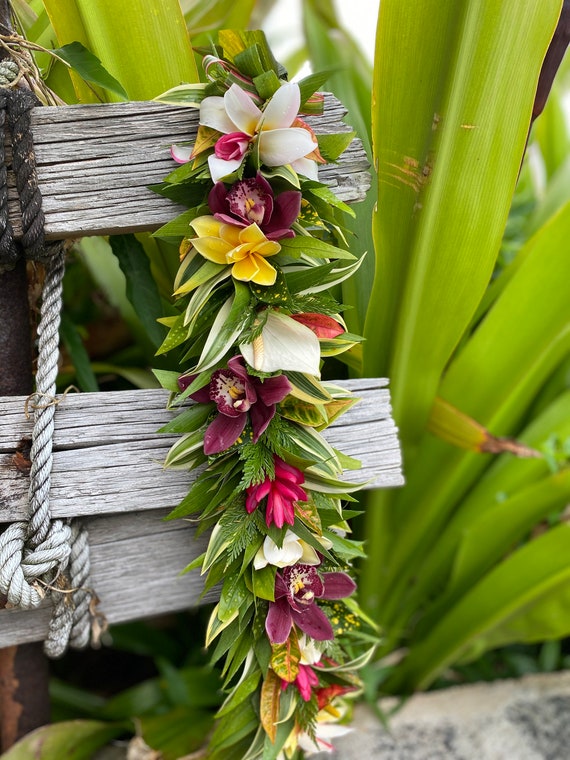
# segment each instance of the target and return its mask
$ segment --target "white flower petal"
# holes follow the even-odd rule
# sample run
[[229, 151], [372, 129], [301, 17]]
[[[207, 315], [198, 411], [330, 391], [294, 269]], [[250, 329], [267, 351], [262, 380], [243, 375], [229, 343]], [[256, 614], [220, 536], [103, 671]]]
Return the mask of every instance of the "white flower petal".
[[257, 552], [254, 558], [253, 565], [254, 569], [257, 570], [263, 569], [265, 567], [269, 564], [268, 560], [265, 557], [263, 544]]
[[237, 127], [236, 131], [242, 132], [252, 136], [255, 132], [262, 113], [245, 91], [240, 88], [237, 84], [233, 84], [225, 94], [223, 98], [227, 115], [229, 118]]
[[216, 157], [213, 153], [208, 158], [208, 162], [211, 178], [214, 183], [219, 181], [239, 168], [244, 159], [242, 158], [226, 160]]
[[318, 165], [315, 161], [303, 157], [296, 160], [291, 163], [292, 168], [299, 174], [304, 176], [311, 180], [318, 181]]
[[286, 127], [290, 127], [298, 115], [300, 104], [300, 92], [298, 84], [294, 83], [289, 83], [281, 86], [274, 94], [268, 103], [263, 113], [262, 130], [272, 130]]
[[303, 634], [298, 641], [301, 654], [300, 663], [306, 665], [313, 665], [317, 663], [321, 660], [322, 654], [321, 650], [316, 646], [315, 641]]
[[279, 370], [286, 370], [302, 372], [320, 377], [320, 347], [318, 338], [310, 329], [287, 316], [278, 312], [270, 311], [267, 317], [267, 321], [260, 336], [252, 343], [240, 344], [239, 348], [246, 361], [256, 370], [266, 372], [275, 372]]
[[171, 156], [177, 163], [187, 163], [190, 159], [193, 150], [193, 146], [182, 146], [174, 144], [172, 145], [170, 150]]
[[214, 129], [225, 134], [239, 131], [226, 112], [224, 98], [219, 96], [209, 96], [202, 101], [200, 107], [200, 124]]
[[289, 164], [311, 153], [316, 147], [309, 132], [301, 128], [284, 128], [261, 132], [259, 136], [259, 153], [262, 163], [268, 166], [279, 166]]
[[[260, 569], [268, 563], [280, 568], [295, 565], [302, 556], [303, 551], [298, 538], [292, 531], [288, 529], [283, 540], [283, 543], [281, 548], [267, 535], [260, 550], [257, 554], [254, 560], [254, 565], [255, 569]], [[261, 551], [264, 558], [257, 558]], [[257, 559], [259, 568], [255, 563]], [[260, 564], [263, 560], [265, 564]]]
[[[312, 565], [319, 565], [321, 561], [317, 553], [314, 548], [304, 541], [300, 539], [300, 543], [303, 551], [302, 555], [301, 560], [303, 564]], [[322, 541], [321, 537], [317, 537], [320, 543]], [[325, 547], [326, 549], [331, 548], [329, 547]]]

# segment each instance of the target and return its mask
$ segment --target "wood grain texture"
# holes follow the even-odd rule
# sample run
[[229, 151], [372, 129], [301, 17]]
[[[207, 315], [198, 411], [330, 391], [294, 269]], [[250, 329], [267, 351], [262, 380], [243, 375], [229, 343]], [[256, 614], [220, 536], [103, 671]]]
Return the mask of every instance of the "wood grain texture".
[[[131, 102], [114, 104], [53, 107], [38, 107], [31, 113], [39, 185], [42, 193], [47, 239], [155, 230], [185, 209], [153, 192], [147, 187], [162, 181], [176, 166], [170, 155], [170, 146], [174, 143], [194, 140], [198, 123], [198, 110], [191, 108], [170, 106], [154, 102]], [[362, 201], [370, 184], [367, 158], [359, 140], [354, 140], [337, 163], [319, 167], [319, 178], [331, 188], [339, 198], [347, 202]], [[346, 111], [332, 95], [326, 95], [324, 115], [305, 119], [318, 134], [346, 132], [351, 129], [341, 121]], [[12, 175], [9, 211], [16, 236], [21, 235], [21, 219]]]
[[[193, 528], [182, 521], [163, 522], [168, 510], [160, 510], [86, 519], [86, 525], [89, 532], [91, 565], [91, 582], [100, 601], [99, 609], [110, 623], [118, 623], [177, 611], [215, 600], [216, 592], [212, 591], [202, 599], [203, 581], [197, 571], [181, 575], [183, 568], [205, 550], [207, 539], [204, 535], [196, 540]], [[39, 608], [32, 610], [0, 609], [0, 648], [45, 640], [51, 613], [51, 601], [45, 600]]]
[[[163, 470], [162, 463], [168, 450], [177, 437], [157, 434], [157, 430], [174, 415], [165, 409], [168, 393], [162, 390], [137, 390], [103, 393], [68, 394], [60, 397], [55, 415], [54, 458], [50, 496], [53, 517], [85, 516], [173, 507], [185, 496], [195, 474], [180, 470]], [[402, 484], [400, 451], [385, 380], [360, 380], [341, 383], [353, 389], [360, 401], [325, 432], [327, 440], [347, 454], [361, 460], [362, 469], [346, 472], [346, 479], [352, 482], [369, 481], [365, 487], [390, 487]], [[28, 479], [16, 450], [25, 448], [31, 434], [31, 422], [24, 413], [26, 401], [24, 397], [0, 398], [0, 524], [26, 518]]]
[[[215, 599], [215, 589], [202, 600], [203, 583], [197, 570], [180, 576], [181, 570], [205, 549], [206, 537], [195, 538], [195, 528], [183, 520], [168, 522], [163, 519], [186, 493], [193, 477], [189, 472], [163, 470], [161, 462], [175, 437], [155, 434], [174, 414], [165, 409], [168, 394], [159, 390], [60, 395], [55, 416], [54, 461], [50, 506], [55, 517], [83, 516], [89, 531], [93, 586], [100, 600], [100, 609], [112, 624], [180, 610]], [[366, 487], [398, 486], [403, 482], [397, 431], [392, 421], [387, 380], [366, 380], [338, 381], [362, 399], [325, 432], [329, 443], [362, 460], [363, 469], [346, 473], [347, 479], [355, 481], [370, 480]], [[31, 432], [31, 422], [24, 413], [25, 397], [0, 397], [0, 523], [26, 518], [27, 475], [18, 468], [24, 455], [18, 457], [16, 451], [24, 449]], [[48, 600], [36, 610], [0, 610], [0, 648], [45, 639], [51, 611]]]

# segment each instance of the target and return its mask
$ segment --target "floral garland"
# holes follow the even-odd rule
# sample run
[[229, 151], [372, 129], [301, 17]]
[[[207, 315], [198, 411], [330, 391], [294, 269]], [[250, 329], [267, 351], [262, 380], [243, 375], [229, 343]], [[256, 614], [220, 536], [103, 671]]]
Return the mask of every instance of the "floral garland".
[[312, 75], [298, 84], [286, 82], [260, 32], [222, 32], [217, 47], [203, 56], [208, 84], [177, 87], [161, 99], [200, 107], [200, 125], [193, 146], [172, 146], [172, 157], [181, 164], [154, 190], [189, 206], [187, 211], [156, 234], [185, 234], [180, 247], [181, 264], [175, 281], [176, 313], [162, 320], [170, 329], [159, 353], [178, 350], [183, 371], [155, 373], [171, 394], [170, 407], [194, 400], [162, 432], [182, 434], [167, 455], [166, 466], [198, 470], [199, 475], [171, 518], [193, 516], [201, 531], [211, 530], [207, 551], [188, 566], [206, 575], [205, 590], [221, 584], [220, 600], [213, 610], [206, 636], [214, 662], [223, 658], [224, 687], [228, 693], [209, 746], [210, 759], [266, 760], [290, 758], [331, 748], [330, 739], [349, 731], [350, 701], [362, 691], [356, 671], [370, 659], [377, 641], [374, 626], [356, 605], [351, 563], [363, 554], [361, 543], [351, 539], [348, 519], [358, 513], [342, 507], [356, 487], [339, 479], [343, 470], [359, 464], [330, 446], [319, 433], [357, 401], [346, 389], [320, 379], [321, 358], [340, 354], [360, 341], [346, 329], [330, 289], [351, 275], [361, 263], [347, 251], [342, 217], [353, 212], [317, 179], [317, 164], [337, 159], [354, 134], [317, 136], [298, 114], [322, 113], [324, 96], [314, 93], [325, 79]]

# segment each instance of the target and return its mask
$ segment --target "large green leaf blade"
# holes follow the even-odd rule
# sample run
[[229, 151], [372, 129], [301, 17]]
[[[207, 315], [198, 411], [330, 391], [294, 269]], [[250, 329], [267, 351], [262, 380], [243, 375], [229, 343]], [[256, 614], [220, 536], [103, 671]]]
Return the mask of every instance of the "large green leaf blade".
[[[527, 243], [526, 250], [521, 251], [522, 263], [485, 319], [450, 366], [440, 389], [441, 397], [475, 419], [496, 435], [509, 435], [515, 432], [536, 393], [570, 349], [570, 312], [568, 308], [567, 283], [570, 276], [570, 260], [567, 254], [567, 241], [570, 236], [570, 203], [564, 208]], [[392, 554], [383, 584], [382, 612], [385, 623], [397, 607], [402, 608], [402, 594], [425, 552], [439, 536], [457, 503], [488, 464], [488, 456], [463, 451], [426, 435], [406, 487], [398, 496], [389, 527], [396, 537]], [[369, 580], [371, 593], [378, 594], [378, 582], [371, 576]]]
[[[516, 641], [521, 633], [513, 623], [536, 605], [550, 603], [560, 588], [567, 588], [570, 580], [570, 525], [563, 524], [525, 545], [492, 571], [441, 618], [439, 622], [424, 640], [412, 648], [403, 668], [391, 685], [394, 689], [407, 691], [417, 688], [424, 688], [447, 666], [476, 646], [498, 637], [500, 631], [512, 630], [512, 637], [502, 634], [501, 643]], [[548, 626], [555, 637], [570, 633], [570, 607], [558, 604], [552, 610], [557, 618], [537, 621], [537, 638], [542, 638]], [[532, 640], [533, 634], [527, 629], [524, 635], [525, 640]]]
[[366, 369], [373, 375], [382, 374], [389, 363], [383, 355], [390, 345], [394, 411], [408, 452], [423, 430], [443, 370], [485, 291], [494, 265], [523, 154], [541, 65], [560, 14], [561, 0], [525, 0], [515, 5], [496, 0], [487, 3], [432, 0], [417, 6], [387, 0], [381, 4], [378, 32], [374, 137], [379, 176], [379, 202], [374, 224], [378, 251], [378, 275], [374, 290], [374, 307], [368, 313], [369, 341]]

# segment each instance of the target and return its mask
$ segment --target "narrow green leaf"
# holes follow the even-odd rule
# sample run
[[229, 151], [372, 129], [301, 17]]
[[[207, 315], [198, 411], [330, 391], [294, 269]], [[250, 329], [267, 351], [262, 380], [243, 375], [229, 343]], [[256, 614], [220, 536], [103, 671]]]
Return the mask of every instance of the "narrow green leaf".
[[110, 237], [111, 248], [118, 261], [126, 279], [127, 296], [153, 344], [157, 347], [161, 345], [165, 338], [166, 330], [157, 320], [163, 315], [164, 311], [158, 289], [151, 273], [149, 261], [143, 247], [133, 234], [127, 235], [116, 235]]
[[348, 260], [353, 260], [356, 258], [350, 253], [311, 236], [299, 235], [293, 238], [285, 238], [280, 241], [282, 252], [288, 255], [296, 258], [302, 255], [318, 258], [322, 258]]
[[128, 96], [124, 88], [103, 66], [98, 58], [79, 42], [75, 41], [54, 50], [53, 53], [65, 62], [72, 68], [86, 81], [100, 86], [104, 88], [118, 96], [120, 100], [127, 100]]
[[85, 392], [97, 392], [99, 388], [96, 377], [91, 365], [89, 356], [76, 326], [68, 315], [64, 312], [61, 319], [60, 334], [75, 368], [77, 381], [80, 389]]

